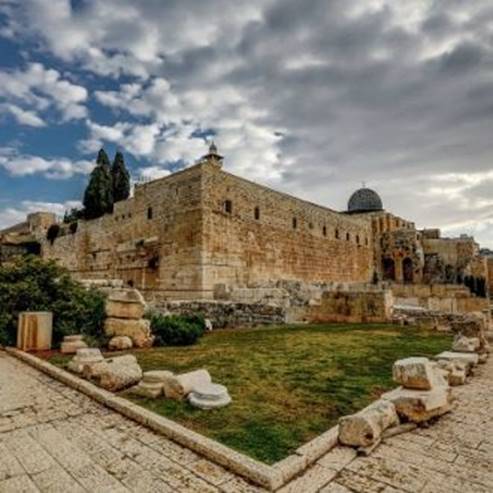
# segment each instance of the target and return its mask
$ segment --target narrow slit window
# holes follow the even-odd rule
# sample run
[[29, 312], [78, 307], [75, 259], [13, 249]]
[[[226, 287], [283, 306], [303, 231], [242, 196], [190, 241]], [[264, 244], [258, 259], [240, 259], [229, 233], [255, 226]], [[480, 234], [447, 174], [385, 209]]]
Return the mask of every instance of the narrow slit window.
[[255, 220], [259, 220], [260, 218], [260, 211], [259, 207], [255, 207], [254, 212], [254, 216]]
[[327, 230], [326, 226], [323, 226], [323, 228], [322, 232], [323, 236], [327, 236]]
[[224, 212], [228, 214], [232, 214], [232, 210], [233, 206], [232, 205], [232, 201], [230, 200], [225, 200], [223, 205], [224, 211]]
[[349, 241], [350, 241], [351, 237], [349, 232], [347, 233], [346, 234], [346, 240]]
[[292, 221], [292, 225], [293, 229], [297, 229], [297, 218], [295, 217], [293, 217]]
[[148, 207], [147, 212], [147, 219], [150, 220], [153, 218], [153, 211], [152, 207]]
[[335, 238], [338, 239], [340, 238], [339, 230], [337, 228], [335, 231]]

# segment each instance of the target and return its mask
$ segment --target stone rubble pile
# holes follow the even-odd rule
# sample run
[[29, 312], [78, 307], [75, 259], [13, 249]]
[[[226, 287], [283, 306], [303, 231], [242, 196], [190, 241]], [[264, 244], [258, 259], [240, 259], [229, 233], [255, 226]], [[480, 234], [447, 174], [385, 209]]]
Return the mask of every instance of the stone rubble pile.
[[[114, 337], [124, 336], [128, 337], [132, 340], [133, 346], [140, 348], [152, 346], [154, 339], [151, 333], [150, 325], [150, 321], [142, 318], [146, 307], [145, 302], [140, 292], [135, 289], [121, 289], [112, 291], [108, 297], [106, 305], [106, 312], [107, 316], [104, 328], [106, 335]], [[122, 341], [112, 341], [109, 342], [113, 346], [117, 346]]]
[[115, 336], [109, 341], [108, 346], [109, 350], [118, 351], [120, 351], [132, 349], [133, 345], [132, 339], [130, 337], [126, 336]]
[[176, 400], [184, 400], [194, 389], [211, 384], [212, 380], [210, 375], [207, 370], [203, 369], [198, 370], [178, 375], [173, 375], [165, 379], [164, 386], [164, 394], [166, 398]]
[[383, 395], [382, 399], [392, 402], [395, 406], [397, 413], [401, 418], [414, 423], [421, 423], [442, 415], [450, 410], [451, 398], [449, 386], [439, 369], [427, 358], [417, 357], [413, 357], [395, 361], [393, 368], [393, 379], [402, 386]]
[[125, 355], [107, 359], [90, 365], [85, 365], [83, 369], [83, 374], [84, 378], [94, 381], [98, 385], [103, 388], [110, 391], [115, 392], [125, 389], [137, 384], [141, 381], [143, 375], [141, 367], [138, 364], [134, 355]]
[[87, 344], [83, 341], [83, 335], [67, 335], [69, 336], [64, 336], [64, 340], [61, 344], [61, 354], [75, 354], [78, 349], [88, 348]]

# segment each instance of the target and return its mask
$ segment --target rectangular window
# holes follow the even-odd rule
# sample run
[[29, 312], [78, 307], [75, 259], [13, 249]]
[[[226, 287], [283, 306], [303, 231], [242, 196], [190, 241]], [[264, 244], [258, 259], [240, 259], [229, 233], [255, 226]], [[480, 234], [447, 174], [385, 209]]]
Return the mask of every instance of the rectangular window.
[[295, 217], [293, 217], [292, 221], [292, 225], [293, 229], [297, 229], [297, 218]]
[[153, 211], [152, 207], [148, 207], [147, 212], [147, 219], [150, 220], [153, 218]]

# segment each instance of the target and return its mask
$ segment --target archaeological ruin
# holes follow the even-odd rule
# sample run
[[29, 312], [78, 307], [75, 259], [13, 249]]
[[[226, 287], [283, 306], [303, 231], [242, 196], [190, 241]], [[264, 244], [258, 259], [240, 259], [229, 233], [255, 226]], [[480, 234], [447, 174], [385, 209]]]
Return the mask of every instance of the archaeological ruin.
[[[381, 198], [372, 190], [363, 187], [350, 197], [347, 211], [339, 212], [268, 188], [231, 174], [223, 169], [223, 158], [212, 144], [209, 152], [194, 165], [160, 179], [136, 185], [133, 197], [115, 204], [113, 212], [92, 220], [79, 220], [77, 225], [58, 223], [55, 215], [44, 212], [30, 214], [25, 222], [0, 231], [0, 263], [22, 252], [34, 253], [63, 265], [79, 280], [103, 283], [112, 280], [140, 290], [148, 302], [167, 310], [182, 311], [192, 310], [198, 303], [203, 311], [217, 321], [237, 319], [238, 324], [278, 321], [282, 319], [332, 321], [381, 321], [390, 319], [392, 305], [411, 305], [425, 309], [458, 312], [483, 311], [489, 307], [488, 299], [493, 277], [492, 257], [482, 253], [472, 237], [442, 238], [439, 229], [418, 230], [414, 223], [385, 210]], [[229, 317], [223, 311], [232, 303], [236, 304]], [[56, 235], [46, 234], [55, 225]]]

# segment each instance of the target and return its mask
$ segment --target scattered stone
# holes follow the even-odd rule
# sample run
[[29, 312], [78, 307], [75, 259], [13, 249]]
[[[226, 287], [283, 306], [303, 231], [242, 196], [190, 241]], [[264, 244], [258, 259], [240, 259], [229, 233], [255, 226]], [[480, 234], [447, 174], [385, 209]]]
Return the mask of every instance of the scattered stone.
[[479, 351], [480, 347], [480, 339], [477, 337], [466, 337], [458, 334], [454, 340], [452, 350], [458, 352], [465, 352], [470, 353]]
[[393, 380], [408, 389], [423, 390], [429, 390], [438, 385], [442, 385], [444, 384], [435, 371], [432, 364], [427, 358], [421, 357], [412, 357], [396, 361], [393, 366]]
[[478, 363], [480, 364], [485, 364], [488, 358], [488, 353], [486, 352], [482, 353], [481, 352], [478, 356]]
[[357, 413], [349, 416], [345, 416], [339, 419], [339, 440], [342, 444], [357, 447], [369, 447], [380, 441], [383, 431], [388, 428], [396, 425], [400, 422], [393, 402], [379, 400]]
[[84, 365], [83, 372], [84, 377], [92, 380], [104, 389], [115, 392], [128, 388], [139, 383], [142, 378], [142, 369], [138, 364], [134, 355], [125, 355], [120, 357], [111, 358], [89, 366]]
[[177, 400], [182, 400], [194, 389], [211, 383], [211, 378], [207, 370], [202, 369], [179, 375], [175, 375], [165, 378], [164, 383], [164, 393], [167, 398]]
[[163, 388], [165, 379], [173, 376], [173, 373], [169, 371], [150, 371], [144, 373], [142, 379], [139, 384], [131, 388], [130, 391], [132, 393], [143, 397], [155, 399], [163, 395]]
[[204, 322], [206, 331], [212, 331], [213, 329], [213, 325], [211, 320], [209, 319], [205, 319]]
[[450, 411], [450, 391], [448, 387], [442, 386], [438, 386], [431, 390], [427, 391], [406, 389], [401, 387], [382, 395], [382, 399], [394, 403], [398, 416], [414, 423], [420, 423], [425, 422], [435, 417], [440, 416]]
[[188, 397], [191, 404], [195, 407], [206, 410], [223, 407], [231, 403], [231, 398], [226, 387], [218, 384], [208, 383], [208, 384], [197, 386], [191, 391]]
[[103, 361], [104, 361], [103, 356], [98, 348], [82, 348], [77, 350], [76, 354], [73, 358], [68, 365], [68, 369], [76, 373], [82, 373], [85, 366], [90, 367]]
[[114, 350], [119, 351], [131, 349], [133, 347], [133, 343], [131, 338], [127, 336], [114, 336], [109, 342], [108, 346], [110, 350]]
[[441, 360], [436, 363], [438, 368], [442, 371], [446, 373], [446, 377], [450, 386], [457, 386], [465, 384], [466, 380], [467, 372], [467, 366], [465, 363], [455, 360], [450, 361], [448, 360]]
[[109, 296], [106, 303], [106, 313], [108, 317], [122, 318], [127, 319], [140, 319], [143, 317], [146, 305], [144, 299], [139, 291], [135, 289], [124, 289], [113, 291]]
[[61, 344], [61, 354], [76, 354], [78, 349], [83, 349], [88, 347], [86, 343], [85, 343], [83, 339], [83, 335], [71, 335], [67, 336], [64, 336], [64, 340]]
[[477, 365], [479, 361], [479, 356], [475, 353], [467, 353], [459, 352], [445, 351], [435, 356], [435, 359], [439, 361], [441, 360], [450, 361], [457, 361], [466, 364], [468, 369], [467, 374], [471, 371], [473, 367]]
[[131, 338], [134, 346], [140, 348], [152, 346], [154, 339], [151, 333], [150, 324], [150, 320], [141, 319], [137, 320], [118, 318], [106, 318], [104, 328], [105, 334], [109, 336], [127, 336]]

